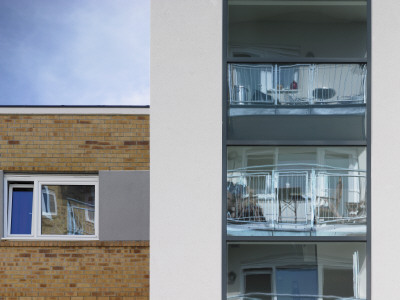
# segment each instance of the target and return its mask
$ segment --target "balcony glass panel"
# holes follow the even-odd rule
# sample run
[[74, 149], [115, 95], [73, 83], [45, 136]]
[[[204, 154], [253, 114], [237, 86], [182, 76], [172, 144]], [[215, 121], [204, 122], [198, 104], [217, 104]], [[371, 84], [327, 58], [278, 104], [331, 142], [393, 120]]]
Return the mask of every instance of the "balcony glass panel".
[[290, 140], [366, 140], [365, 122], [367, 94], [367, 64], [245, 64], [233, 63], [228, 65], [228, 139], [262, 139], [277, 140], [281, 139]]
[[228, 0], [229, 13], [228, 20], [228, 58], [247, 58], [252, 57], [270, 59], [303, 57], [316, 58], [367, 58], [367, 0], [343, 1], [322, 0], [316, 1], [256, 0], [258, 1]]
[[327, 242], [325, 243], [228, 243], [228, 256], [227, 299], [236, 300], [250, 299], [259, 300], [263, 299], [274, 300], [288, 300], [295, 299], [318, 300], [338, 299], [357, 300], [366, 299], [366, 286], [367, 276], [365, 243], [350, 242], [346, 243], [339, 243]]
[[[267, 64], [229, 64], [228, 70], [229, 102], [231, 106], [240, 105], [244, 106], [259, 105], [264, 105], [267, 107], [271, 105], [284, 107], [317, 105], [316, 109], [309, 112], [314, 114], [323, 113], [320, 107], [326, 108], [327, 105], [337, 105], [342, 113], [354, 113], [354, 109], [346, 109], [349, 104], [366, 104], [366, 85], [367, 71], [366, 64], [297, 64], [289, 65]], [[327, 114], [330, 111], [325, 109]], [[276, 111], [271, 111], [271, 113], [276, 113]], [[333, 111], [337, 113], [338, 109]]]
[[277, 147], [247, 146], [228, 146], [227, 161], [227, 235], [232, 236], [366, 236], [366, 229], [367, 210], [366, 203], [366, 147]]

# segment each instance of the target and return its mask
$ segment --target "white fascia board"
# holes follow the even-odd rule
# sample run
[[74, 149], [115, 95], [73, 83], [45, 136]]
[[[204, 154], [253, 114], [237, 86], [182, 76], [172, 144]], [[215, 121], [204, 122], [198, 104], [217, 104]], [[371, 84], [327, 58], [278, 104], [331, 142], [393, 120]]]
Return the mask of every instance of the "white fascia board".
[[60, 114], [83, 115], [150, 115], [150, 107], [68, 107], [62, 106], [58, 107], [24, 106], [19, 107], [0, 107], [0, 114]]

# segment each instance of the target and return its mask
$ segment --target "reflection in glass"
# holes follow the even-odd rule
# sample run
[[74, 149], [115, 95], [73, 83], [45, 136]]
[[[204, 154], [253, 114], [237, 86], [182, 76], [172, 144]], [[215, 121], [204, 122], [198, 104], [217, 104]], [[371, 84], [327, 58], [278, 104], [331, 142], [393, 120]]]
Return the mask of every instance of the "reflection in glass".
[[42, 185], [41, 194], [41, 207], [42, 211], [41, 218], [41, 233], [44, 235], [95, 235], [94, 223], [95, 201], [95, 187], [91, 185]]
[[272, 235], [307, 236], [357, 235], [362, 236], [366, 234], [366, 151], [364, 147], [239, 147], [228, 147], [227, 198], [227, 229], [228, 235], [246, 236], [268, 236]]
[[228, 28], [228, 57], [242, 58], [255, 57], [269, 59], [284, 57], [335, 58], [367, 58], [367, 1], [351, 1], [347, 3], [335, 1], [316, 1], [312, 4], [308, 1], [273, 1], [269, 0], [253, 1], [244, 1], [230, 0], [229, 5]]
[[[229, 99], [230, 105], [297, 105], [325, 105], [329, 104], [334, 105], [365, 104], [366, 100], [366, 87], [367, 69], [366, 64], [290, 64], [285, 65], [271, 64], [228, 64]], [[353, 114], [355, 111], [349, 110]], [[345, 109], [341, 112], [346, 113]]]
[[227, 299], [237, 300], [250, 299], [265, 299], [290, 300], [294, 299], [313, 300], [338, 299], [366, 299], [366, 251], [365, 244], [356, 242], [340, 243], [325, 242], [327, 243], [228, 243], [228, 272], [233, 280], [228, 280], [227, 291]]

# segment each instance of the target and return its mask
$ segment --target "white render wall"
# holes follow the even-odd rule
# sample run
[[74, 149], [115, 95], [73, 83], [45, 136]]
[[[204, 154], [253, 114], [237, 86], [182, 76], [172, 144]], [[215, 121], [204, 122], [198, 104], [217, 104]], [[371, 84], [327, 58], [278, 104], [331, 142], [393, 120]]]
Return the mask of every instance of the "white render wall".
[[[219, 299], [221, 291], [221, 138], [221, 90], [222, 0], [152, 0], [151, 5], [151, 201], [150, 233], [151, 247], [150, 282], [151, 299]], [[400, 19], [398, 15], [400, 4], [399, 0], [372, 0], [372, 185], [372, 299], [398, 299], [398, 273], [400, 269], [400, 233], [400, 192], [400, 100], [396, 91], [400, 81], [400, 62], [398, 58], [400, 46]]]
[[400, 48], [400, 20], [399, 16], [400, 6], [400, 0], [372, 0], [372, 145], [372, 167], [371, 171], [372, 181], [372, 265], [372, 300], [387, 299], [399, 299], [399, 279], [400, 261], [399, 257], [400, 251], [400, 196], [399, 192], [400, 188], [400, 100], [396, 91], [399, 86], [400, 78], [400, 62], [399, 58]]
[[222, 0], [151, 0], [151, 176], [150, 233], [151, 256], [150, 263], [150, 296], [152, 300], [221, 299], [221, 251], [222, 237], [221, 232], [222, 128]]

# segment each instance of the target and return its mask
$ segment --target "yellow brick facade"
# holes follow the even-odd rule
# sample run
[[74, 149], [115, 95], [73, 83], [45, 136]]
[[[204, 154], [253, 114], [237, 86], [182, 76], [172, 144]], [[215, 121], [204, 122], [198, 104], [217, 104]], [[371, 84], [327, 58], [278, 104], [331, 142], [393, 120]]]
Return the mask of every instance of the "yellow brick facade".
[[0, 298], [13, 299], [55, 299], [59, 300], [66, 299], [102, 299], [106, 300], [129, 299], [143, 300], [149, 298], [149, 243], [141, 241], [105, 242], [96, 241], [92, 242], [62, 242], [58, 241], [44, 242], [26, 242], [2, 241], [0, 245]]
[[149, 170], [149, 115], [33, 115], [0, 115], [0, 169], [5, 171], [50, 172], [96, 172], [100, 170]]
[[[53, 299], [57, 300], [68, 299], [82, 300], [87, 299], [121, 300], [135, 299], [140, 300], [149, 299], [149, 241], [121, 241], [116, 242], [94, 241], [0, 241], [0, 299]], [[53, 173], [95, 173], [101, 170], [149, 170], [149, 115], [119, 115], [35, 114], [2, 114], [0, 118], [0, 170], [6, 172], [36, 173], [40, 174]]]

